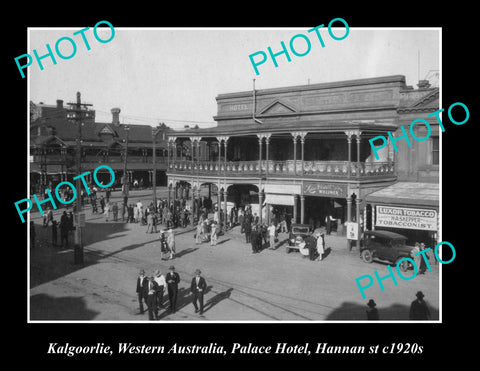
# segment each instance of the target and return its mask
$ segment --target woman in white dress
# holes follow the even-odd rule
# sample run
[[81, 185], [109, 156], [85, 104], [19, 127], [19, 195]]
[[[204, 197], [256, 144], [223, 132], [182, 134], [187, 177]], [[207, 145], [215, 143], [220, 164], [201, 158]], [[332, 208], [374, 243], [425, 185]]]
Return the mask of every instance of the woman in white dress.
[[317, 249], [318, 256], [316, 260], [319, 261], [323, 260], [322, 259], [322, 256], [325, 251], [325, 247], [324, 234], [322, 233], [316, 233], [317, 241], [316, 247]]

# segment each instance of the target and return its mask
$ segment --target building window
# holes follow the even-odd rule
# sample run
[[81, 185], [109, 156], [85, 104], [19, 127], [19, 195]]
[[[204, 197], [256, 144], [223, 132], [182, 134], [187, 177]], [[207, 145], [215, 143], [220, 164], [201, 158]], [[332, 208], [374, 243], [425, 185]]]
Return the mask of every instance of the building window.
[[439, 165], [439, 158], [440, 154], [439, 145], [439, 137], [432, 137], [432, 164], [435, 165]]

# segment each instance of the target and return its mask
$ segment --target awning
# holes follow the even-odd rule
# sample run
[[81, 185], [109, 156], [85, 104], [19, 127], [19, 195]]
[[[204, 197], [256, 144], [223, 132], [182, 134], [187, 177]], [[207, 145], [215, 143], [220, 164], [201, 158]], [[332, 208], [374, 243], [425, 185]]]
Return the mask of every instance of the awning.
[[265, 201], [266, 204], [275, 205], [284, 205], [293, 206], [294, 204], [294, 200], [293, 195], [288, 195], [270, 194], [266, 194]]
[[439, 207], [439, 202], [440, 192], [438, 183], [406, 182], [399, 182], [372, 193], [366, 196], [365, 199], [367, 203], [399, 205], [408, 206], [418, 206]]

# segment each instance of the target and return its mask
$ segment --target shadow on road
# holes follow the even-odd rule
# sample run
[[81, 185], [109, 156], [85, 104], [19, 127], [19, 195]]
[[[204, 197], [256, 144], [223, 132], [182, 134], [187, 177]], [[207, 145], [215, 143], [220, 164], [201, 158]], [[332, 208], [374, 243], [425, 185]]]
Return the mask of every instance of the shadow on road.
[[230, 298], [233, 288], [230, 288], [226, 290], [217, 294], [213, 297], [207, 300], [207, 301], [204, 306], [204, 312], [208, 311], [209, 310], [214, 306], [220, 302], [226, 299]]
[[[343, 320], [347, 321], [350, 320], [367, 320], [366, 310], [367, 306], [356, 303], [348, 302], [344, 302], [341, 306], [333, 310], [326, 318], [326, 320]], [[386, 308], [378, 307], [379, 320], [409, 320], [409, 315], [410, 307], [403, 304], [394, 304]], [[431, 315], [430, 320], [439, 320], [439, 314], [438, 309], [433, 307], [426, 301]]]
[[86, 308], [86, 304], [83, 298], [79, 297], [62, 297], [58, 298], [43, 294], [38, 294], [30, 297], [30, 320], [92, 320], [100, 313]]

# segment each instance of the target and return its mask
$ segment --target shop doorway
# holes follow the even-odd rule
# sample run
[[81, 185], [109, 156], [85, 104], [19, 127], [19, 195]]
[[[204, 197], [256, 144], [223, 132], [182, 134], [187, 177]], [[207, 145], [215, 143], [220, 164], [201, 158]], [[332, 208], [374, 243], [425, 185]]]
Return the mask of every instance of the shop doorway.
[[[312, 230], [322, 227], [325, 227], [326, 223], [326, 217], [329, 215], [338, 221], [332, 222], [332, 230], [337, 231], [341, 225], [346, 221], [346, 200], [341, 198], [320, 197], [314, 196], [305, 196], [305, 214], [304, 218], [305, 224], [308, 224]], [[297, 212], [301, 212], [298, 209]]]

